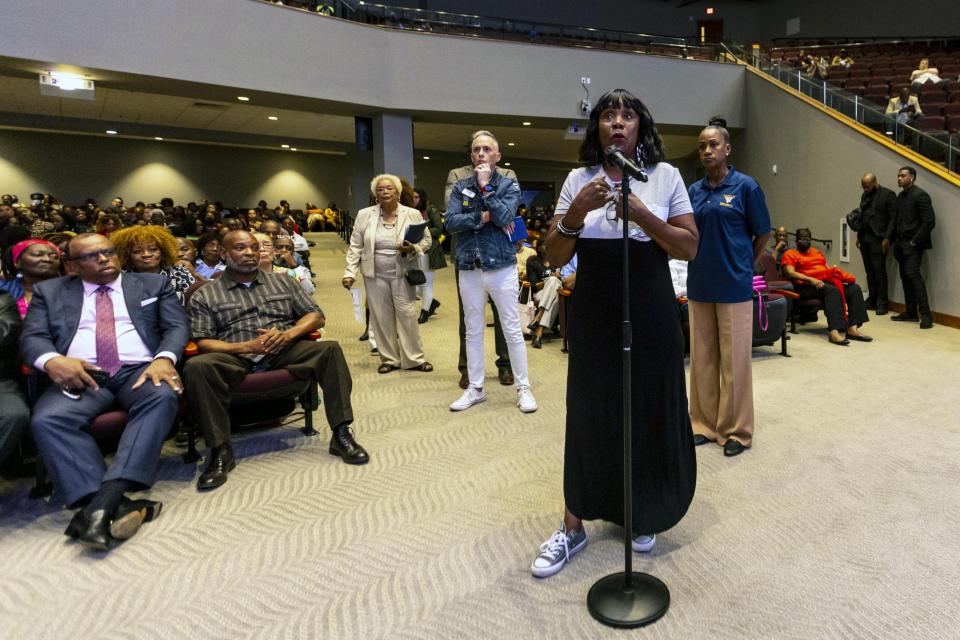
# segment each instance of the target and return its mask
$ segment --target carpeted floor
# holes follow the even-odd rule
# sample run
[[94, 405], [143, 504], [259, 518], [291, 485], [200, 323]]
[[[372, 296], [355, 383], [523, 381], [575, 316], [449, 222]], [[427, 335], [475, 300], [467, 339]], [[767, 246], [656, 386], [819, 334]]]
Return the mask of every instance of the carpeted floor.
[[[84, 551], [61, 535], [71, 513], [27, 497], [28, 481], [0, 481], [0, 638], [38, 638], [602, 638], [617, 634], [589, 617], [584, 600], [593, 581], [622, 567], [621, 529], [601, 523], [588, 523], [589, 544], [564, 571], [544, 581], [531, 578], [528, 565], [561, 518], [565, 368], [558, 339], [528, 353], [538, 413], [519, 414], [513, 390], [496, 384], [492, 354], [487, 358], [489, 401], [459, 415], [446, 408], [458, 395], [456, 298], [451, 267], [437, 273], [438, 315], [421, 329], [426, 351], [437, 371], [378, 373], [340, 282], [345, 246], [335, 235], [319, 235], [311, 258], [319, 275], [317, 297], [328, 317], [327, 338], [341, 341], [353, 374], [357, 437], [373, 456], [370, 465], [352, 468], [327, 454], [328, 433], [322, 410], [316, 416], [321, 435], [307, 439], [295, 427], [245, 434], [238, 439], [239, 465], [223, 488], [199, 495], [193, 486], [200, 467], [183, 464], [168, 442], [159, 479], [150, 496], [165, 502], [163, 515], [105, 558]], [[697, 494], [685, 520], [660, 537], [652, 554], [635, 555], [635, 569], [659, 576], [671, 588], [672, 606], [661, 622], [623, 635], [646, 638], [923, 639], [960, 637], [960, 567], [956, 539], [960, 524], [960, 332], [939, 326], [928, 332], [877, 317], [864, 328], [876, 341], [842, 348], [827, 344], [824, 324], [809, 325], [790, 341], [791, 359], [763, 347], [753, 353], [758, 429], [752, 451], [728, 460], [717, 446], [698, 447], [699, 474]]]

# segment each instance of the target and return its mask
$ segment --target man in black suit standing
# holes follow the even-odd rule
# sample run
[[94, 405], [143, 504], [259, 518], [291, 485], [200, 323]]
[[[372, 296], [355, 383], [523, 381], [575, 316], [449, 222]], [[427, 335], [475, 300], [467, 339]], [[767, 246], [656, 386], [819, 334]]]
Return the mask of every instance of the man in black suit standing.
[[[120, 540], [131, 537], [141, 524], [159, 513], [159, 503], [129, 500], [124, 493], [153, 485], [162, 444], [176, 416], [182, 385], [174, 366], [189, 339], [189, 321], [166, 276], [146, 273], [122, 273], [113, 243], [98, 234], [81, 234], [70, 240], [66, 255], [75, 275], [37, 283], [21, 335], [21, 351], [26, 361], [49, 376], [51, 383], [35, 404], [32, 424], [33, 436], [59, 496], [70, 507], [81, 506], [64, 533], [97, 551], [110, 549]], [[128, 421], [111, 465], [105, 469], [103, 458], [92, 436], [84, 430], [91, 421], [116, 403], [128, 411]]]
[[892, 316], [891, 320], [916, 322], [919, 318], [921, 329], [930, 329], [934, 325], [921, 269], [924, 250], [932, 249], [931, 232], [935, 225], [935, 215], [930, 196], [923, 190], [915, 186], [916, 170], [910, 166], [905, 166], [898, 171], [897, 180], [901, 191], [898, 195], [897, 217], [894, 227], [894, 254], [899, 264], [899, 272], [904, 291], [906, 309], [903, 313]]
[[875, 175], [867, 172], [861, 179], [861, 185], [863, 192], [860, 205], [861, 217], [861, 226], [857, 236], [857, 245], [861, 252], [866, 273], [869, 293], [866, 302], [866, 309], [875, 311], [877, 316], [888, 313], [888, 279], [886, 265], [886, 259], [896, 219], [897, 205], [897, 196], [893, 191], [880, 185]]

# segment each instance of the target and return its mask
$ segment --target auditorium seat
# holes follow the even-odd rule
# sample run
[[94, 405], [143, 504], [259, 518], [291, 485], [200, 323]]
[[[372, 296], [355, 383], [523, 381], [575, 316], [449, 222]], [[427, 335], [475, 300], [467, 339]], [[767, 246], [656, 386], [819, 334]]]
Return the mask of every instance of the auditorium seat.
[[960, 102], [945, 103], [942, 108], [942, 113], [945, 117], [949, 118], [955, 116], [960, 116]]
[[945, 120], [943, 116], [937, 115], [926, 115], [916, 119], [914, 122], [914, 126], [920, 131], [927, 132], [941, 132], [945, 130]]
[[954, 133], [960, 132], [960, 114], [950, 116], [946, 120], [946, 128], [949, 132]]

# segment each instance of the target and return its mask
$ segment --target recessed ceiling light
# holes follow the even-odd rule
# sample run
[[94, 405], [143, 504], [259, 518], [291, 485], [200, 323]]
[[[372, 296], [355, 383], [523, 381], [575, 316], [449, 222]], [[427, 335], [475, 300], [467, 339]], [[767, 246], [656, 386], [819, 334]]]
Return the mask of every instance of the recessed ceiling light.
[[270, 115], [269, 117], [268, 115], [268, 119], [272, 121], [276, 121], [278, 120], [278, 116]]
[[299, 149], [295, 148], [291, 148], [290, 150], [295, 152], [296, 151]]
[[430, 157], [428, 156], [423, 156], [422, 159], [425, 160], [430, 160]]
[[239, 96], [238, 95], [237, 100], [244, 102], [246, 102], [250, 101], [250, 98], [246, 96]]
[[529, 121], [525, 121], [521, 123], [523, 124], [521, 125], [526, 126], [531, 126], [532, 124], [533, 123]]
[[286, 144], [282, 144], [281, 147], [285, 149], [289, 149], [290, 147], [290, 145]]
[[155, 136], [154, 139], [158, 141], [163, 141], [163, 138], [158, 136]]
[[116, 135], [118, 132], [115, 130], [106, 130], [106, 133], [110, 135]]
[[515, 143], [513, 142], [508, 142], [508, 146], [515, 146]]

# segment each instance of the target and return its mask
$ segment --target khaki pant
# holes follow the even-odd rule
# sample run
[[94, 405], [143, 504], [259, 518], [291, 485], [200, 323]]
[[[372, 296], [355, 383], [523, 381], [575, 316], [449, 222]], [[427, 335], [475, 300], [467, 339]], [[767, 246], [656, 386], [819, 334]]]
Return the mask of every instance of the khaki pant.
[[736, 303], [706, 303], [689, 300], [691, 362], [690, 377], [689, 412], [694, 433], [702, 435], [722, 445], [732, 437], [748, 448], [751, 444], [754, 427], [754, 414], [752, 384], [752, 301]]
[[416, 367], [426, 362], [423, 352], [422, 343], [417, 322], [417, 311], [415, 307], [415, 288], [402, 277], [394, 278], [364, 278], [364, 283], [370, 315], [370, 326], [375, 337], [381, 362], [405, 369]]

